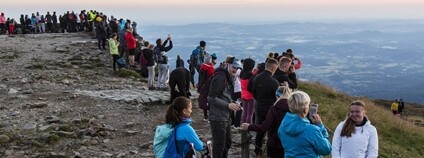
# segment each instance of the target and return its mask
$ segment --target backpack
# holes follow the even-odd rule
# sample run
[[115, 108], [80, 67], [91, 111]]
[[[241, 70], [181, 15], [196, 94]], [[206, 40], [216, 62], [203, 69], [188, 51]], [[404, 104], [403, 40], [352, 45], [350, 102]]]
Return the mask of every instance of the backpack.
[[[202, 85], [199, 86], [198, 90], [199, 94], [198, 101], [199, 106], [201, 109], [208, 110], [209, 108], [207, 98], [209, 93], [210, 87], [210, 83], [214, 76], [218, 74], [226, 75], [221, 71], [216, 71], [213, 75], [205, 80]], [[228, 84], [227, 79], [225, 76], [225, 84], [227, 85]]]
[[127, 68], [128, 67], [124, 58], [120, 57], [122, 58], [118, 58], [116, 62], [119, 68]]
[[154, 55], [155, 57], [155, 61], [158, 63], [162, 63], [164, 60], [163, 55], [161, 54], [163, 54], [159, 47], [155, 46], [153, 50]]
[[153, 142], [154, 154], [156, 158], [181, 158], [177, 151], [176, 136], [176, 129], [181, 126], [186, 124], [182, 123], [174, 127], [170, 124], [164, 124], [156, 127], [156, 129]]
[[199, 67], [201, 63], [200, 58], [202, 52], [201, 48], [197, 47], [199, 48], [197, 48], [193, 50], [191, 55], [190, 56], [190, 63], [195, 67]]

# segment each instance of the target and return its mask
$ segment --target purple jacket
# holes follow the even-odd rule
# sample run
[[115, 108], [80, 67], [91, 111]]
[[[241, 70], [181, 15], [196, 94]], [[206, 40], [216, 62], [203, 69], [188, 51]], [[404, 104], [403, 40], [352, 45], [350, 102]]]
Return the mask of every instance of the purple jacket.
[[255, 125], [250, 125], [247, 130], [264, 133], [268, 130], [268, 137], [267, 146], [278, 149], [282, 149], [282, 145], [278, 136], [278, 129], [283, 119], [287, 112], [290, 112], [287, 101], [287, 99], [281, 99], [274, 105], [276, 106], [272, 106], [268, 112], [266, 119], [261, 123], [263, 124]]

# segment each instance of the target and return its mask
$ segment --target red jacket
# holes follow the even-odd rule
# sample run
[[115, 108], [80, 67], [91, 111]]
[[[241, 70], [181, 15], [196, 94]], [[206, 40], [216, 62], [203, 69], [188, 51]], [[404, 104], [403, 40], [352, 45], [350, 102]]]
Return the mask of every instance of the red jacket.
[[207, 76], [210, 77], [214, 74], [214, 65], [212, 64], [207, 64], [205, 63], [201, 65], [200, 70], [205, 70], [207, 72]]
[[248, 89], [249, 79], [240, 79], [241, 87], [242, 91], [241, 92], [241, 99], [250, 100], [250, 99], [254, 99], [253, 95], [246, 89]]
[[136, 40], [133, 35], [132, 33], [128, 32], [125, 34], [125, 39], [127, 44], [127, 48], [129, 49], [133, 49], [136, 48]]

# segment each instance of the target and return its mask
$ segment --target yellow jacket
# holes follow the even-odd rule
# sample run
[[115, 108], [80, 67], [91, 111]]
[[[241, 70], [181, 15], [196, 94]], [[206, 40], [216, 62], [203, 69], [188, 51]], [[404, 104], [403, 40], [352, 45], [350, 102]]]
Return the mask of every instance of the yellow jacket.
[[391, 106], [391, 110], [394, 111], [398, 111], [398, 103], [397, 102], [393, 102]]

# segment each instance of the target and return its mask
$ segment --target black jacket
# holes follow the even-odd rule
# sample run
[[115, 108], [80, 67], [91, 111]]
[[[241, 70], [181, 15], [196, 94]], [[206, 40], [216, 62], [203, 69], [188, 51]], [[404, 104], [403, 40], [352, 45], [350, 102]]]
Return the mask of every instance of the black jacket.
[[253, 98], [254, 96], [256, 102], [262, 104], [268, 104], [273, 105], [276, 100], [277, 99], [275, 93], [278, 88], [279, 84], [277, 80], [273, 78], [271, 72], [270, 72], [266, 70], [255, 76], [253, 80], [252, 86], [252, 90]]
[[144, 57], [147, 61], [147, 62], [146, 66], [151, 67], [149, 66], [154, 66], [155, 62], [154, 55], [153, 51], [150, 49], [146, 48], [142, 50], [143, 52]]
[[288, 74], [284, 72], [279, 69], [278, 68], [273, 76], [278, 82], [279, 83], [283, 83], [284, 81], [288, 82], [289, 87], [292, 89], [296, 89], [298, 85], [297, 84], [296, 74], [294, 73]]

